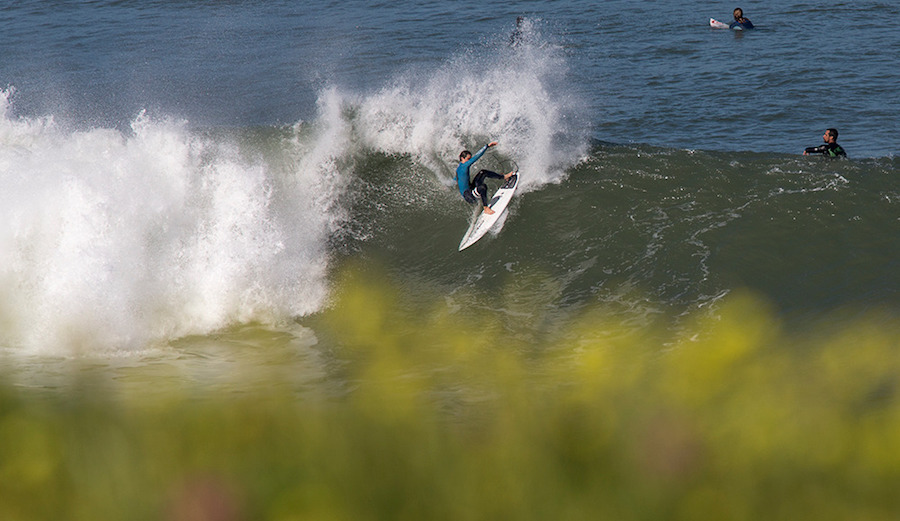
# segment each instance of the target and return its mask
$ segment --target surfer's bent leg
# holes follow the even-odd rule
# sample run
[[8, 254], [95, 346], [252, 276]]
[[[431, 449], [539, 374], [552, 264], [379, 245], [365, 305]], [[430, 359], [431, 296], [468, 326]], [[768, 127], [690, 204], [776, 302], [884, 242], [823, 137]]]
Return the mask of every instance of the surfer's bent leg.
[[473, 193], [477, 193], [480, 197], [482, 201], [482, 205], [486, 207], [488, 206], [488, 188], [484, 181], [487, 178], [492, 178], [503, 179], [504, 176], [488, 170], [480, 170], [473, 179], [471, 184]]
[[503, 179], [504, 176], [495, 172], [483, 169], [479, 171], [473, 179], [472, 184], [478, 186], [476, 185], [484, 184], [484, 178], [490, 178]]
[[[487, 185], [483, 183], [479, 184], [480, 185], [475, 185], [469, 192], [472, 198], [471, 202], [473, 203], [478, 200], [476, 197], [481, 197], [481, 206], [487, 206]], [[468, 197], [465, 199], [468, 200]]]

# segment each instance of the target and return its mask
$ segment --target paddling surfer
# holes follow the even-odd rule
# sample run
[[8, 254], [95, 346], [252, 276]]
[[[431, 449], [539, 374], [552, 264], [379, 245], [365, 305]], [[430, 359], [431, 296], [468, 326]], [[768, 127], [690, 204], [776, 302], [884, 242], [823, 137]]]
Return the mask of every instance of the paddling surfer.
[[474, 154], [467, 150], [463, 150], [459, 156], [459, 164], [456, 170], [456, 178], [459, 190], [465, 201], [471, 204], [477, 203], [480, 198], [485, 213], [489, 215], [496, 213], [488, 205], [488, 188], [484, 181], [486, 178], [507, 179], [515, 173], [512, 172], [502, 175], [489, 170], [482, 169], [470, 181], [470, 169], [474, 164], [489, 148], [497, 145], [497, 141], [492, 141], [483, 147]]

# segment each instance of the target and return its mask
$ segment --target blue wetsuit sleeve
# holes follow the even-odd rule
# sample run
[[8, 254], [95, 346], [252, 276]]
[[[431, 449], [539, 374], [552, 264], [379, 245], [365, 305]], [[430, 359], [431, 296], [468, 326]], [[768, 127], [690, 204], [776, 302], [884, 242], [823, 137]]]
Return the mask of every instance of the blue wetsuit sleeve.
[[485, 145], [477, 152], [473, 155], [473, 156], [467, 163], [469, 167], [476, 161], [485, 153], [489, 146]]

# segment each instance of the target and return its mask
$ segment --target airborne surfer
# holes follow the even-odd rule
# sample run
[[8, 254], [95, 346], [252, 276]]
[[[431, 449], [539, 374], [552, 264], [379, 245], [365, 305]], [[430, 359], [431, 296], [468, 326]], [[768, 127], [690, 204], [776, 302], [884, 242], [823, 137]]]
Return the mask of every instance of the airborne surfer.
[[484, 181], [486, 178], [507, 179], [512, 176], [515, 172], [510, 172], [504, 175], [499, 174], [489, 170], [482, 169], [470, 180], [470, 169], [473, 165], [489, 148], [497, 145], [497, 141], [492, 141], [483, 147], [473, 155], [469, 150], [463, 150], [459, 156], [459, 164], [456, 170], [456, 178], [459, 190], [465, 201], [473, 205], [480, 198], [485, 213], [489, 215], [496, 213], [488, 205], [488, 188]]

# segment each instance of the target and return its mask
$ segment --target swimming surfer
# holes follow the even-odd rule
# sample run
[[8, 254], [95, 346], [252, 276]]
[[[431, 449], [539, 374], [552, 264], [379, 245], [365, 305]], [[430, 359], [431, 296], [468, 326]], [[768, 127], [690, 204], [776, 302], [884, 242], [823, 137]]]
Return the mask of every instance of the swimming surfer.
[[497, 145], [497, 141], [492, 141], [483, 147], [473, 155], [469, 150], [463, 150], [459, 156], [459, 164], [456, 170], [456, 177], [458, 184], [459, 191], [466, 202], [473, 204], [480, 198], [485, 213], [490, 215], [496, 212], [488, 206], [488, 188], [484, 181], [486, 178], [507, 179], [512, 176], [515, 172], [510, 172], [504, 175], [499, 174], [492, 171], [482, 169], [470, 180], [470, 169], [473, 165], [489, 148]]
[[838, 130], [834, 128], [828, 128], [823, 135], [824, 144], [817, 147], [809, 147], [804, 150], [803, 155], [816, 154], [821, 154], [830, 157], [837, 157], [841, 156], [846, 157], [846, 154], [843, 148], [837, 144]]
[[733, 10], [734, 21], [729, 25], [729, 29], [733, 29], [739, 26], [742, 29], [753, 29], [754, 27], [751, 21], [743, 16], [743, 12], [742, 9], [738, 7]]

